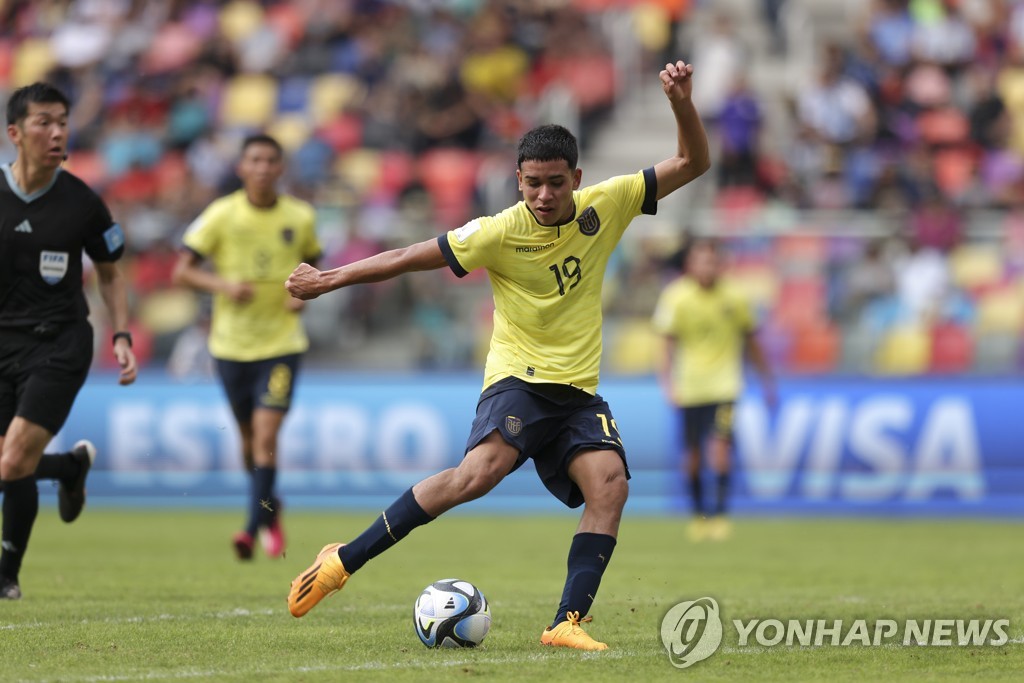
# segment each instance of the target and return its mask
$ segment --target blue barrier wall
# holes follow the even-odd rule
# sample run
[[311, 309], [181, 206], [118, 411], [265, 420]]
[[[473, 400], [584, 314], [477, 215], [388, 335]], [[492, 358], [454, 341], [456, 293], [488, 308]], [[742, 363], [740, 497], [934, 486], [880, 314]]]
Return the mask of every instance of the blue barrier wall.
[[[779, 407], [770, 413], [752, 389], [738, 407], [736, 418], [737, 473], [734, 480], [733, 509], [740, 513], [835, 514], [970, 514], [1016, 516], [1024, 514], [1024, 464], [1019, 454], [1024, 421], [1017, 413], [1024, 402], [1024, 389], [1013, 382], [951, 379], [890, 380], [817, 378], [783, 380]], [[281, 443], [283, 494], [291, 505], [379, 508], [422, 477], [460, 461], [480, 387], [478, 375], [374, 376], [307, 372], [299, 388]], [[239, 465], [237, 436], [218, 384], [182, 384], [150, 374], [133, 387], [122, 388], [110, 376], [92, 376], [55, 446], [66, 446], [83, 436], [96, 442], [101, 454], [88, 485], [92, 503], [215, 505], [239, 505], [247, 486]], [[627, 448], [632, 475], [630, 509], [634, 512], [669, 512], [689, 509], [678, 471], [678, 421], [652, 380], [606, 380], [602, 386]], [[559, 508], [527, 465], [471, 509], [553, 510]]]

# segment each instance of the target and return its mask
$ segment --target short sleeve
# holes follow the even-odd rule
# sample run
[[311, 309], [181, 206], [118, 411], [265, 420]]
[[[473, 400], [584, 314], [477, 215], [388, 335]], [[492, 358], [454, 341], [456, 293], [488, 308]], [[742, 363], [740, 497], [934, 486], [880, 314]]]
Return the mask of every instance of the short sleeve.
[[653, 215], [657, 214], [657, 181], [655, 172], [653, 167], [630, 175], [614, 176], [594, 187], [612, 199], [624, 216], [630, 219], [640, 214]]
[[216, 206], [211, 206], [201, 213], [187, 228], [182, 238], [184, 246], [204, 258], [209, 258], [217, 251], [219, 236], [217, 228], [218, 222], [215, 218], [217, 210]]
[[84, 244], [85, 251], [91, 260], [95, 262], [113, 262], [119, 260], [123, 254], [125, 243], [125, 235], [121, 226], [113, 220], [108, 208], [99, 196], [93, 195], [94, 205], [89, 215]]
[[652, 318], [652, 325], [655, 331], [661, 334], [672, 336], [676, 334], [679, 293], [679, 288], [673, 284], [663, 290], [657, 302]]
[[462, 277], [479, 268], [487, 268], [498, 251], [503, 233], [501, 215], [475, 219], [460, 227], [438, 237], [438, 243], [449, 266], [457, 276]]

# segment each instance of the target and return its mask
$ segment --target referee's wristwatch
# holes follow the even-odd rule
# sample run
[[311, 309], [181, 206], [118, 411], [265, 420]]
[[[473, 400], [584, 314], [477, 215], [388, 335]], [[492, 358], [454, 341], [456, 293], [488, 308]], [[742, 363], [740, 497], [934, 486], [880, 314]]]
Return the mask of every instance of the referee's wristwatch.
[[123, 338], [127, 341], [129, 348], [133, 348], [133, 341], [131, 333], [127, 331], [118, 331], [113, 334], [112, 339], [112, 344], [116, 344], [116, 343], [119, 338]]

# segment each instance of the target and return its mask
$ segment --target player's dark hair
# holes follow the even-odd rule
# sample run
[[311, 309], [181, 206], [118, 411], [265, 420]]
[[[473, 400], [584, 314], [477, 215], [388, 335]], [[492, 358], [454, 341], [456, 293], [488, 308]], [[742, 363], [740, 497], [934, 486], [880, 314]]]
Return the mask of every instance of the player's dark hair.
[[524, 134], [519, 140], [517, 166], [521, 169], [523, 161], [550, 161], [565, 160], [571, 170], [575, 170], [578, 162], [578, 147], [576, 138], [570, 131], [561, 125], [553, 124], [548, 124], [533, 128]]
[[30, 103], [59, 103], [64, 105], [66, 111], [70, 111], [70, 101], [59, 89], [46, 83], [38, 82], [22, 87], [14, 91], [8, 100], [6, 113], [8, 125], [15, 124], [27, 117]]
[[283, 148], [279, 142], [273, 137], [264, 133], [258, 133], [247, 136], [243, 141], [241, 148], [241, 152], [243, 155], [250, 146], [255, 145], [267, 145], [273, 147], [278, 155], [283, 157], [284, 153]]

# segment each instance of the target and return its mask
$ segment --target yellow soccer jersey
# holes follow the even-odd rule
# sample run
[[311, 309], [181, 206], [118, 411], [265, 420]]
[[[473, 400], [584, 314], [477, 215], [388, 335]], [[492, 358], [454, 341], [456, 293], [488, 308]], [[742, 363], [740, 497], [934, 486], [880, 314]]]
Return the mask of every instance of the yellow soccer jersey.
[[299, 314], [287, 308], [288, 293], [283, 284], [298, 264], [320, 257], [321, 249], [315, 231], [315, 212], [309, 204], [289, 196], [281, 195], [273, 207], [266, 209], [257, 208], [249, 202], [242, 189], [215, 201], [190, 225], [183, 238], [185, 246], [211, 262], [219, 275], [230, 281], [251, 283], [255, 290], [253, 299], [246, 303], [236, 303], [219, 293], [214, 296], [209, 348], [215, 358], [236, 361], [255, 361], [304, 351], [309, 347]]
[[574, 192], [575, 217], [563, 226], [541, 226], [523, 201], [495, 216], [479, 218], [441, 236], [438, 242], [450, 267], [460, 277], [480, 267], [488, 271], [495, 301], [494, 328], [485, 368], [484, 388], [510, 375], [528, 382], [572, 385], [592, 394], [596, 393], [602, 348], [602, 288], [607, 262], [627, 226], [639, 213], [656, 213], [656, 179], [653, 168], [631, 175], [617, 177]]
[[673, 399], [678, 405], [687, 406], [733, 401], [738, 398], [742, 390], [744, 345], [746, 336], [754, 331], [754, 320], [750, 305], [737, 290], [720, 280], [712, 289], [703, 289], [692, 278], [682, 277], [668, 285], [659, 299], [653, 317], [653, 325], [658, 332], [674, 338], [677, 344], [673, 370]]

